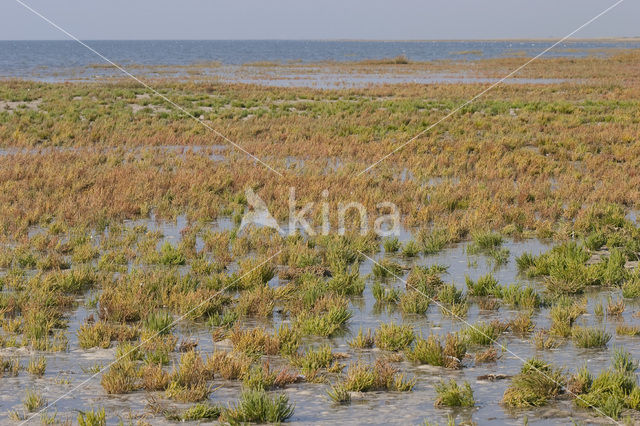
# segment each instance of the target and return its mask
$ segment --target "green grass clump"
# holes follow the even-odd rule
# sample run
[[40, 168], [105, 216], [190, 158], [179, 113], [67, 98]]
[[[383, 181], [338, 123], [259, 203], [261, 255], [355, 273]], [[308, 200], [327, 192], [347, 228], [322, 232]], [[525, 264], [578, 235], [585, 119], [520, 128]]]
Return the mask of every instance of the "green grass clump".
[[376, 301], [381, 304], [397, 303], [400, 297], [400, 291], [398, 288], [386, 286], [377, 281], [372, 285], [372, 293]]
[[314, 375], [320, 369], [330, 367], [335, 359], [330, 345], [322, 345], [314, 349], [310, 349], [304, 353], [304, 355], [295, 357], [293, 360], [294, 365], [300, 368], [301, 372], [306, 375]]
[[122, 394], [131, 392], [139, 388], [137, 377], [138, 373], [137, 366], [131, 358], [125, 357], [112, 364], [106, 372], [102, 374], [101, 383], [107, 394]]
[[383, 243], [383, 247], [386, 253], [394, 253], [398, 251], [400, 249], [401, 245], [398, 238], [394, 237], [395, 238], [389, 238], [384, 240]]
[[446, 272], [446, 267], [440, 267], [440, 265], [434, 265], [430, 267], [422, 266], [415, 266], [408, 275], [406, 285], [407, 289], [413, 290], [430, 297], [435, 297], [439, 290], [444, 284], [439, 274]]
[[269, 365], [265, 363], [261, 365], [254, 365], [250, 367], [248, 371], [246, 371], [243, 377], [243, 385], [245, 389], [258, 390], [263, 390], [267, 391], [273, 389], [276, 378], [276, 374], [270, 370]]
[[236, 305], [236, 311], [239, 315], [260, 317], [264, 318], [269, 317], [273, 314], [273, 310], [275, 306], [275, 301], [276, 297], [275, 292], [268, 284], [261, 284], [249, 289], [243, 291]]
[[592, 233], [585, 237], [584, 242], [585, 246], [590, 250], [595, 251], [600, 250], [606, 243], [606, 237], [605, 232], [597, 231]]
[[441, 345], [440, 337], [436, 335], [429, 335], [426, 340], [421, 337], [417, 338], [415, 344], [406, 351], [407, 358], [411, 361], [418, 363], [457, 369], [462, 367], [462, 362], [467, 350], [467, 344], [457, 333], [448, 333], [445, 338], [445, 345]]
[[146, 329], [153, 332], [163, 335], [170, 334], [174, 325], [174, 320], [171, 314], [167, 312], [163, 311], [159, 311], [150, 313], [144, 320], [142, 325]]
[[371, 329], [367, 329], [366, 334], [361, 327], [357, 335], [353, 338], [348, 341], [349, 346], [353, 348], [360, 349], [367, 349], [372, 348], [375, 342], [374, 338], [372, 334]]
[[512, 407], [536, 407], [546, 405], [548, 401], [558, 396], [561, 392], [565, 383], [565, 379], [561, 371], [539, 359], [533, 358], [525, 363], [522, 367], [520, 373], [514, 376], [510, 385], [504, 394], [502, 402], [506, 405]]
[[625, 268], [626, 260], [626, 255], [620, 250], [616, 248], [613, 248], [608, 256], [598, 263], [592, 266], [590, 271], [591, 273], [592, 280], [591, 284], [595, 285], [610, 286], [618, 286], [626, 280], [629, 274]]
[[47, 363], [46, 359], [43, 355], [38, 357], [32, 357], [29, 361], [27, 368], [28, 372], [33, 375], [39, 377], [43, 376], [45, 372]]
[[500, 287], [496, 279], [490, 273], [481, 277], [475, 282], [467, 275], [465, 279], [468, 290], [469, 295], [476, 296], [490, 296], [488, 295], [499, 296], [500, 294]]
[[342, 385], [346, 391], [365, 392], [379, 390], [398, 391], [402, 392], [407, 391], [411, 391], [416, 383], [415, 379], [408, 380], [401, 374], [389, 363], [385, 361], [377, 360], [374, 366], [369, 365], [359, 361], [348, 368], [346, 376]]
[[559, 346], [560, 342], [557, 338], [549, 334], [547, 330], [541, 329], [536, 332], [533, 336], [533, 342], [536, 348], [540, 350], [544, 350], [553, 349]]
[[212, 391], [211, 386], [206, 382], [213, 378], [213, 373], [205, 364], [201, 356], [196, 351], [192, 350], [182, 354], [179, 364], [173, 368], [166, 391], [167, 397], [182, 402], [197, 402], [206, 399]]
[[338, 272], [333, 274], [331, 279], [327, 283], [328, 289], [333, 291], [337, 294], [344, 296], [360, 295], [364, 292], [365, 286], [365, 280], [360, 275], [356, 264], [355, 266], [345, 271]]
[[6, 359], [0, 356], [0, 376], [5, 376], [14, 377], [18, 375], [20, 368], [20, 362], [16, 359]]
[[343, 306], [335, 306], [323, 313], [303, 313], [296, 318], [295, 323], [295, 327], [299, 329], [303, 334], [310, 335], [314, 335], [326, 337], [330, 336], [341, 330], [346, 323], [352, 316], [352, 312]]
[[516, 257], [516, 264], [520, 272], [528, 275], [532, 275], [536, 273], [535, 267], [537, 258], [530, 253], [526, 252], [520, 256]]
[[510, 255], [510, 251], [506, 248], [495, 248], [487, 251], [486, 254], [493, 261], [495, 266], [503, 265], [507, 263]]
[[23, 404], [27, 412], [35, 412], [47, 404], [46, 400], [42, 394], [37, 392], [34, 390], [27, 390], [25, 397], [23, 400]]
[[107, 423], [105, 409], [101, 408], [100, 410], [80, 411], [78, 415], [77, 420], [79, 426], [106, 426]]
[[415, 335], [411, 326], [405, 325], [398, 325], [392, 322], [381, 324], [379, 328], [376, 330], [375, 337], [375, 345], [380, 349], [392, 351], [398, 351], [407, 348], [415, 340]]
[[580, 348], [588, 348], [605, 347], [611, 338], [611, 334], [600, 328], [586, 327], [574, 327], [572, 331], [572, 338], [576, 346]]
[[234, 424], [250, 423], [277, 423], [284, 422], [292, 416], [294, 412], [294, 405], [289, 404], [289, 397], [285, 394], [277, 394], [271, 397], [264, 390], [247, 390], [242, 393], [238, 402], [230, 406], [222, 412], [221, 419], [222, 421]]
[[455, 380], [451, 379], [449, 383], [442, 381], [434, 386], [438, 395], [434, 405], [437, 407], [472, 407], [476, 404], [473, 396], [473, 392], [468, 382], [465, 381], [462, 387], [458, 385]]
[[157, 263], [168, 266], [178, 266], [186, 264], [186, 259], [183, 253], [178, 249], [174, 247], [167, 241], [162, 246], [158, 255], [157, 259]]
[[376, 375], [374, 369], [362, 362], [358, 362], [358, 363], [351, 365], [347, 371], [347, 374], [344, 383], [344, 387], [347, 391], [364, 392], [370, 391], [375, 389], [376, 381]]
[[577, 384], [573, 390], [577, 395], [575, 401], [578, 406], [589, 408], [597, 408], [597, 413], [607, 415], [615, 420], [619, 419], [621, 413], [624, 408], [628, 408], [636, 410], [640, 409], [640, 389], [636, 381], [635, 372], [638, 367], [638, 363], [632, 359], [631, 354], [620, 348], [615, 350], [610, 368], [601, 372], [597, 377], [593, 378], [590, 373], [581, 370], [572, 377], [572, 382]]
[[218, 405], [214, 405], [207, 403], [198, 403], [185, 410], [182, 414], [180, 420], [185, 421], [211, 420], [215, 420], [219, 418], [222, 412], [222, 408]]
[[532, 312], [520, 312], [513, 318], [508, 322], [509, 329], [513, 332], [522, 335], [527, 335], [535, 329], [535, 325], [532, 319]]
[[499, 297], [506, 303], [511, 305], [516, 308], [531, 309], [537, 308], [543, 306], [543, 301], [540, 295], [531, 287], [522, 287], [516, 284], [504, 287], [503, 286], [499, 292]]
[[400, 309], [403, 314], [425, 314], [428, 309], [430, 303], [430, 299], [424, 295], [416, 291], [410, 289], [403, 293], [400, 297], [398, 305]]
[[466, 302], [466, 297], [462, 290], [457, 289], [454, 284], [449, 284], [445, 285], [442, 285], [440, 289], [437, 294], [437, 299], [444, 304], [449, 305], [457, 305], [462, 304]]
[[446, 229], [436, 229], [429, 231], [422, 229], [418, 233], [418, 242], [422, 250], [425, 255], [432, 255], [441, 251], [451, 240], [449, 233]]
[[616, 326], [616, 334], [622, 336], [636, 336], [640, 335], [640, 326], [623, 324], [620, 324]]
[[488, 323], [480, 321], [466, 328], [463, 333], [468, 343], [472, 345], [490, 345], [497, 339], [501, 331], [500, 327], [493, 323]]
[[411, 240], [412, 241], [409, 241], [402, 247], [401, 254], [403, 257], [410, 258], [417, 256], [420, 251], [420, 249], [418, 245], [415, 241]]
[[95, 347], [106, 348], [110, 347], [112, 338], [112, 329], [110, 325], [101, 321], [92, 324], [88, 323], [83, 324], [77, 331], [78, 343], [82, 349], [89, 349]]
[[274, 355], [279, 352], [280, 346], [278, 339], [267, 332], [264, 328], [244, 329], [235, 327], [228, 332], [228, 337], [233, 344], [235, 351], [245, 354], [251, 357], [258, 357], [262, 355]]
[[374, 276], [379, 279], [385, 279], [391, 277], [399, 277], [403, 275], [403, 269], [401, 265], [388, 259], [382, 259], [378, 262], [375, 262], [372, 267], [372, 272]]
[[586, 303], [575, 301], [566, 296], [560, 296], [554, 303], [551, 308], [550, 313], [551, 322], [550, 333], [562, 337], [568, 337], [571, 335], [572, 327], [579, 316], [586, 312]]
[[532, 256], [527, 253], [516, 259], [520, 272], [530, 277], [545, 277], [545, 284], [549, 292], [557, 294], [577, 294], [582, 293], [587, 285], [594, 284], [594, 275], [585, 264], [591, 256], [583, 246], [571, 241], [555, 247], [549, 251], [538, 256]]
[[238, 319], [239, 315], [236, 311], [230, 310], [226, 310], [221, 313], [216, 312], [211, 315], [207, 318], [207, 325], [210, 327], [220, 327], [229, 328], [233, 326]]
[[327, 390], [327, 394], [336, 404], [345, 405], [349, 404], [351, 401], [351, 396], [349, 392], [344, 385], [339, 384], [329, 387], [331, 388]]
[[502, 245], [503, 241], [502, 236], [498, 233], [493, 232], [489, 231], [480, 231], [473, 234], [472, 237], [473, 242], [478, 249], [482, 250], [486, 250], [498, 247]]
[[625, 281], [622, 285], [622, 296], [625, 298], [640, 298], [640, 276], [634, 275], [633, 277]]
[[499, 247], [503, 244], [503, 239], [501, 235], [497, 233], [485, 231], [481, 231], [473, 234], [473, 240], [466, 248], [467, 254], [472, 255], [483, 254], [494, 260], [496, 265], [501, 265], [507, 262], [510, 254], [508, 249]]
[[239, 262], [240, 268], [237, 277], [239, 277], [238, 286], [243, 289], [251, 288], [260, 284], [266, 284], [275, 276], [276, 270], [275, 266], [269, 262], [265, 262], [265, 259], [255, 258], [249, 258], [248, 260]]
[[287, 356], [292, 355], [296, 353], [300, 344], [300, 336], [298, 332], [294, 329], [285, 324], [281, 324], [278, 328], [275, 333], [275, 337], [277, 341], [279, 348], [280, 354]]

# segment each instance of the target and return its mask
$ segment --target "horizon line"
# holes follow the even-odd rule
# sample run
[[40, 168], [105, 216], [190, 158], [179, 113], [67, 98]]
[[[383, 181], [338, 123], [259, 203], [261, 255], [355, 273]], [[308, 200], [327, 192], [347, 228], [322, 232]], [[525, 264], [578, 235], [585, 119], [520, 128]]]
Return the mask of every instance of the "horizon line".
[[[82, 39], [85, 41], [298, 41], [321, 42], [466, 42], [476, 41], [480, 42], [484, 41], [488, 42], [513, 41], [520, 42], [525, 41], [546, 41], [557, 40], [553, 37], [508, 38], [445, 38], [423, 39], [386, 39], [364, 38], [249, 38], [245, 39], [237, 38], [222, 38], [214, 39], [186, 38], [165, 39], [161, 38], [133, 38], [129, 39], [125, 38], [100, 38], [92, 39], [93, 38]], [[635, 36], [617, 36], [597, 37], [571, 38], [565, 42], [586, 41], [640, 41], [640, 35]], [[73, 41], [66, 38], [53, 39], [0, 39], [0, 41], [37, 41], [41, 42], [54, 41]]]

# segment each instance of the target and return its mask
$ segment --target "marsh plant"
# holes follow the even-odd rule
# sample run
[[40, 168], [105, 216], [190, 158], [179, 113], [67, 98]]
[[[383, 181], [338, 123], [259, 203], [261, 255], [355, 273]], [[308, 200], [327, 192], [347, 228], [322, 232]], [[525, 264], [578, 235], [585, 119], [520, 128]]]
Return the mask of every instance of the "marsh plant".
[[574, 391], [577, 395], [575, 401], [577, 405], [588, 408], [598, 408], [598, 414], [603, 414], [617, 420], [625, 408], [637, 410], [640, 406], [640, 392], [635, 375], [638, 365], [637, 361], [633, 360], [630, 353], [621, 348], [616, 348], [613, 355], [610, 368], [603, 371], [595, 377], [587, 368], [580, 369], [571, 379]]
[[375, 342], [371, 329], [367, 329], [365, 333], [362, 328], [360, 328], [357, 335], [347, 342], [351, 347], [359, 349], [367, 349], [372, 348]]
[[27, 390], [27, 391], [23, 400], [23, 404], [27, 412], [34, 412], [38, 410], [46, 405], [46, 400], [42, 394], [33, 389]]
[[411, 391], [416, 383], [416, 379], [408, 379], [387, 361], [379, 360], [372, 366], [360, 361], [349, 366], [342, 385], [347, 391], [364, 392], [379, 390], [400, 391], [400, 392]]
[[278, 423], [283, 422], [290, 418], [294, 412], [294, 405], [290, 404], [288, 397], [284, 394], [276, 394], [271, 396], [262, 390], [247, 390], [242, 393], [237, 403], [231, 405], [223, 411], [221, 416], [223, 421], [236, 424], [249, 422], [256, 423]]
[[462, 368], [462, 362], [467, 351], [467, 343], [458, 334], [450, 333], [445, 336], [445, 343], [443, 347], [440, 336], [432, 334], [425, 339], [421, 337], [417, 338], [414, 345], [406, 351], [408, 360], [419, 363], [456, 369]]
[[[78, 363], [83, 374], [101, 373], [101, 386], [109, 396], [146, 391], [174, 406], [140, 421], [208, 421], [218, 419], [223, 423], [284, 422], [293, 416], [293, 404], [275, 389], [294, 387], [304, 390], [332, 383], [327, 395], [342, 411], [355, 392], [411, 391], [418, 380], [405, 376], [404, 370], [422, 364], [451, 369], [504, 367], [500, 345], [527, 342], [546, 357], [556, 356], [566, 345], [577, 346], [576, 359], [612, 355], [611, 367], [600, 372], [584, 367], [570, 374], [542, 359], [530, 359], [509, 382], [502, 401], [506, 407], [526, 407], [532, 417], [542, 414], [534, 408], [568, 397], [581, 406], [617, 419], [640, 408], [635, 362], [627, 351], [606, 349], [613, 341], [633, 343], [639, 333], [634, 299], [640, 297], [639, 273], [640, 229], [628, 216], [631, 207], [640, 204], [637, 174], [638, 51], [627, 50], [581, 58], [540, 58], [521, 71], [525, 77], [561, 78], [562, 83], [506, 85], [446, 119], [447, 130], [418, 146], [423, 156], [408, 148], [360, 176], [358, 172], [404, 140], [451, 111], [474, 85], [402, 84], [325, 90], [208, 82], [202, 68], [185, 67], [179, 79], [159, 78], [153, 82], [159, 91], [242, 143], [249, 152], [261, 153], [287, 180], [265, 179], [265, 169], [231, 149], [221, 149], [204, 129], [176, 112], [159, 109], [159, 100], [145, 97], [143, 90], [125, 81], [52, 83], [11, 80], [0, 82], [0, 103], [21, 103], [22, 108], [0, 109], [0, 347], [0, 374], [5, 378], [29, 374], [25, 379], [68, 385], [69, 379], [52, 352], [91, 357], [113, 352], [116, 362]], [[415, 63], [401, 59], [322, 65], [343, 72], [374, 73], [391, 66], [396, 73], [461, 70], [469, 61]], [[458, 282], [445, 281], [448, 264], [461, 274], [446, 250], [463, 248], [471, 269], [485, 259], [494, 271]], [[551, 247], [515, 258], [519, 275], [513, 283], [497, 282], [512, 256], [507, 247], [535, 237]], [[475, 397], [466, 383], [445, 382], [438, 385], [438, 406], [471, 406]], [[486, 76], [520, 64], [522, 59], [506, 57], [473, 62], [474, 69]], [[17, 422], [43, 407], [44, 395], [30, 389], [22, 409], [9, 414]], [[238, 401], [225, 408], [208, 402], [215, 385], [237, 391]], [[79, 413], [79, 424], [105, 424], [105, 409]], [[415, 335], [427, 325], [453, 327], [456, 333]], [[373, 314], [382, 323], [370, 331], [369, 296], [377, 301]], [[595, 326], [586, 311], [595, 296]], [[425, 264], [438, 253], [447, 265]], [[412, 233], [406, 240], [395, 233], [401, 226]], [[28, 362], [7, 354], [33, 353]], [[518, 279], [534, 279], [536, 284], [520, 285]], [[187, 334], [202, 329], [197, 342]], [[45, 416], [42, 423], [66, 420]], [[212, 347], [206, 357], [195, 349]], [[462, 323], [468, 314], [474, 327]], [[303, 64], [290, 66], [307, 73]]]
[[47, 361], [43, 355], [38, 357], [34, 357], [29, 360], [27, 367], [27, 371], [31, 374], [35, 376], [40, 377], [44, 375], [46, 369]]
[[351, 400], [351, 396], [349, 392], [344, 385], [339, 385], [332, 386], [327, 390], [327, 394], [331, 400], [337, 404], [344, 405], [350, 404]]
[[104, 408], [97, 409], [99, 410], [93, 409], [90, 411], [80, 411], [76, 420], [79, 426], [106, 426], [107, 422], [106, 413]]
[[600, 328], [578, 327], [574, 327], [572, 334], [572, 338], [576, 346], [580, 348], [588, 348], [605, 347], [611, 338], [611, 334]]
[[407, 325], [398, 325], [392, 322], [387, 324], [382, 323], [376, 331], [374, 340], [377, 347], [381, 349], [392, 351], [397, 351], [405, 349], [414, 341], [415, 337], [413, 329]]
[[456, 381], [452, 379], [448, 383], [440, 380], [440, 383], [435, 385], [436, 392], [438, 396], [434, 404], [437, 407], [472, 407], [476, 404], [473, 396], [473, 392], [468, 382], [464, 382], [462, 386], [458, 385]]
[[513, 377], [510, 386], [505, 392], [503, 396], [502, 402], [508, 406], [515, 407], [534, 407], [546, 405], [550, 400], [555, 398], [563, 392], [563, 388], [566, 381], [562, 372], [553, 366], [539, 359], [533, 358], [525, 363], [522, 367], [519, 374]]

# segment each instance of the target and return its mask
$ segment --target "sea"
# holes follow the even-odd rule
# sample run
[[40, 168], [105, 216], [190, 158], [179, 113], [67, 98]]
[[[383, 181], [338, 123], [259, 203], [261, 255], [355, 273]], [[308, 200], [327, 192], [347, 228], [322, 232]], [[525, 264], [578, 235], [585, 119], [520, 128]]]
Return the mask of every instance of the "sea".
[[[243, 65], [263, 62], [294, 63], [343, 62], [391, 58], [402, 55], [412, 61], [451, 60], [469, 60], [512, 56], [533, 57], [553, 44], [553, 40], [511, 41], [349, 41], [341, 40], [326, 41], [302, 40], [142, 40], [128, 41], [91, 40], [83, 42], [110, 60], [124, 66], [168, 66], [216, 63], [227, 65]], [[59, 81], [78, 75], [78, 70], [90, 68], [95, 70], [97, 66], [107, 64], [104, 60], [86, 47], [73, 40], [54, 41], [0, 41], [0, 78], [18, 78], [51, 81]], [[550, 57], [578, 57], [590, 55], [606, 55], [616, 50], [640, 48], [640, 39], [623, 40], [580, 40], [563, 42], [544, 55]]]

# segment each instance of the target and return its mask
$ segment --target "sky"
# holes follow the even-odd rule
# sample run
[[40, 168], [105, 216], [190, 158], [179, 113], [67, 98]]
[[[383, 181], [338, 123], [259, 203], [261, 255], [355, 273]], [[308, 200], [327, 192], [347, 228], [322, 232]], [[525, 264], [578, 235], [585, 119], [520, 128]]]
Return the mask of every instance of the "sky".
[[[360, 39], [393, 40], [552, 38], [561, 38], [613, 4], [615, 0], [230, 0], [21, 0], [78, 38], [87, 40], [106, 39]], [[27, 40], [66, 39], [63, 34], [13, 0], [0, 0], [0, 40]], [[626, 0], [613, 10], [576, 34], [576, 38], [624, 37], [640, 36], [640, 0]]]

